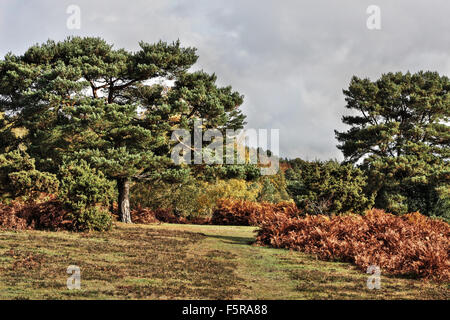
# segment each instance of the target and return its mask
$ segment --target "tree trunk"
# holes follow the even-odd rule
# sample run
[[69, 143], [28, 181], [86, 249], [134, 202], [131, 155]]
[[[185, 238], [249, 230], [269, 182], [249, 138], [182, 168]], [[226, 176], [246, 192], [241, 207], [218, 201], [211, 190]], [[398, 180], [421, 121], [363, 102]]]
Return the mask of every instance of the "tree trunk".
[[131, 218], [130, 208], [129, 195], [130, 184], [129, 180], [125, 178], [126, 179], [118, 179], [117, 182], [119, 192], [118, 205], [120, 220], [125, 223], [132, 223]]

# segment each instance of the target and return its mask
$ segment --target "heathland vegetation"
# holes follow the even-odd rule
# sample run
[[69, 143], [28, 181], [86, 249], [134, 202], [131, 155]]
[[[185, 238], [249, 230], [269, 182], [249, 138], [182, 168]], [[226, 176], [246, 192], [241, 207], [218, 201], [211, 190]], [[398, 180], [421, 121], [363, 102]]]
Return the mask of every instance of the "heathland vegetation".
[[[178, 231], [173, 231], [173, 238], [162, 239], [158, 227], [126, 227], [123, 223], [153, 224], [170, 223], [175, 230], [207, 230], [211, 225], [248, 226], [257, 232], [256, 238], [247, 237], [259, 245], [297, 250], [327, 260], [349, 262], [364, 271], [371, 265], [379, 266], [386, 273], [447, 283], [450, 279], [450, 167], [448, 162], [450, 155], [450, 79], [435, 72], [387, 73], [376, 80], [353, 78], [344, 93], [350, 114], [341, 119], [350, 129], [335, 134], [345, 161], [305, 161], [301, 159], [279, 159], [281, 169], [273, 175], [261, 175], [259, 165], [254, 163], [212, 164], [174, 163], [170, 151], [179, 141], [172, 140], [172, 131], [180, 129], [192, 131], [196, 121], [201, 120], [203, 130], [214, 129], [223, 132], [245, 128], [245, 117], [239, 109], [244, 97], [229, 86], [218, 87], [216, 75], [191, 70], [197, 59], [195, 48], [183, 48], [179, 42], [140, 43], [140, 49], [135, 52], [115, 48], [101, 39], [73, 37], [61, 42], [50, 41], [30, 47], [23, 55], [7, 54], [0, 62], [0, 228], [12, 238], [2, 236], [0, 247], [7, 256], [1, 263], [33, 268], [44, 265], [46, 254], [34, 247], [16, 253], [14, 241], [24, 241], [23, 237], [52, 245], [56, 241], [68, 242], [67, 238], [79, 238], [77, 231], [89, 238], [110, 239], [111, 264], [106, 274], [124, 271], [114, 263], [119, 249], [134, 259], [136, 271], [135, 281], [139, 281], [138, 264], [148, 264], [159, 259], [157, 250], [137, 258], [146, 242], [152, 247], [181, 246], [180, 258], [188, 262], [183, 265], [168, 261], [175, 268], [201, 268], [188, 254], [188, 247], [197, 245], [200, 235], [182, 233], [184, 243], [179, 242]], [[231, 283], [230, 287], [213, 293], [210, 288], [184, 287], [188, 296], [211, 298], [239, 296], [239, 274], [235, 278], [215, 280]], [[232, 251], [225, 253], [212, 249], [201, 257], [213, 263], [214, 272], [198, 269], [198, 273], [219, 274], [232, 266], [222, 261], [236, 259]], [[137, 284], [127, 278], [119, 286], [133, 297], [149, 296], [132, 290]], [[145, 280], [152, 289], [157, 285], [159, 271], [155, 269]], [[1, 271], [13, 284], [22, 281], [2, 267]], [[61, 231], [52, 235], [35, 231], [10, 232], [30, 229]], [[168, 289], [157, 296], [173, 296]], [[82, 246], [100, 245], [86, 240]], [[282, 256], [301, 254], [283, 251]], [[239, 229], [223, 227], [226, 233]], [[95, 261], [83, 262], [94, 268]], [[199, 150], [192, 149], [191, 160]], [[261, 252], [253, 246], [254, 254]], [[48, 294], [44, 289], [38, 296]], [[216, 236], [221, 238], [219, 226]], [[173, 286], [182, 285], [174, 280]]]

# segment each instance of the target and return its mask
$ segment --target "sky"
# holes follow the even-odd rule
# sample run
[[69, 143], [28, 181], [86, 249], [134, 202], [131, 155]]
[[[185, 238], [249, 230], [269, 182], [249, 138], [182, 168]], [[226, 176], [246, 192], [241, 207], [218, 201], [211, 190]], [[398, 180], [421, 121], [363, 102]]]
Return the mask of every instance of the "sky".
[[[340, 151], [336, 148], [335, 129], [340, 131], [349, 129], [341, 123], [342, 114], [348, 114], [342, 90], [347, 88], [353, 75], [375, 80], [386, 72], [430, 70], [450, 76], [450, 0], [339, 0], [285, 0], [281, 1], [251, 0], [131, 0], [127, 1], [105, 0], [0, 0], [0, 56], [10, 52], [21, 54], [31, 45], [44, 42], [48, 39], [62, 40], [71, 35], [86, 36], [100, 36], [118, 48], [137, 50], [139, 41], [154, 42], [161, 40], [170, 42], [179, 39], [183, 46], [195, 46], [200, 57], [194, 68], [217, 74], [219, 85], [230, 85], [244, 96], [243, 112], [247, 115], [247, 128], [262, 129], [279, 129], [281, 157], [300, 157], [307, 160], [343, 159]], [[71, 15], [66, 12], [70, 4], [80, 7], [80, 29], [69, 29], [66, 24]], [[368, 29], [367, 20], [372, 16], [366, 10], [371, 4], [380, 7], [380, 29]]]

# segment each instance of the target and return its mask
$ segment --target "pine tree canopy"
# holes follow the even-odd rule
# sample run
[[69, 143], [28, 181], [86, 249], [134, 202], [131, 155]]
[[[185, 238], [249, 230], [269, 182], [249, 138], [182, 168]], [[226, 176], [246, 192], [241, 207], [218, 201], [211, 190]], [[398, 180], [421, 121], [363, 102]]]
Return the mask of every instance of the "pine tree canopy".
[[[31, 46], [23, 55], [7, 54], [0, 62], [0, 110], [9, 126], [1, 130], [1, 135], [13, 141], [3, 146], [6, 151], [25, 146], [29, 155], [36, 159], [36, 167], [54, 173], [63, 162], [73, 159], [84, 159], [116, 181], [119, 187], [119, 207], [123, 206], [122, 215], [127, 211], [129, 181], [135, 179], [181, 179], [189, 170], [174, 165], [170, 160], [171, 131], [178, 128], [191, 128], [194, 119], [202, 119], [205, 128], [239, 129], [243, 127], [245, 117], [238, 108], [243, 103], [243, 96], [228, 87], [220, 87], [216, 85], [217, 77], [201, 71], [189, 72], [198, 59], [195, 48], [182, 48], [179, 41], [169, 44], [161, 41], [154, 44], [141, 42], [139, 51], [133, 52], [116, 48], [99, 38], [72, 37], [60, 42], [48, 41], [44, 44]], [[25, 128], [27, 133], [20, 138], [12, 139], [8, 134], [15, 128]], [[123, 222], [130, 218], [122, 217]]]
[[360, 163], [368, 171], [371, 178], [370, 186], [377, 195], [375, 206], [388, 209], [393, 212], [420, 211], [429, 215], [435, 210], [449, 211], [450, 168], [449, 164], [450, 152], [450, 132], [449, 128], [450, 106], [450, 80], [445, 76], [441, 76], [435, 72], [419, 72], [415, 74], [398, 72], [385, 74], [375, 81], [353, 77], [348, 90], [344, 90], [348, 107], [353, 113], [342, 118], [343, 122], [351, 127], [348, 131], [335, 133], [339, 143], [338, 147], [343, 153], [347, 162]]

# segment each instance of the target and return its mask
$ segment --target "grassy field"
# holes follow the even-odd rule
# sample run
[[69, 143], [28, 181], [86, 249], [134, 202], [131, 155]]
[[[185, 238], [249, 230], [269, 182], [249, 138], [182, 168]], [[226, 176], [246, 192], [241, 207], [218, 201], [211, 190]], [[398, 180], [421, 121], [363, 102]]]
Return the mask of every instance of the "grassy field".
[[[184, 225], [129, 225], [117, 224], [112, 232], [81, 234], [65, 232], [46, 232], [38, 231], [14, 232], [6, 231], [0, 232], [0, 299], [7, 299], [450, 299], [449, 284], [438, 284], [412, 279], [386, 276], [382, 274], [380, 290], [369, 290], [366, 286], [367, 275], [347, 263], [319, 261], [310, 255], [285, 250], [260, 247], [251, 244], [254, 240], [254, 227], [244, 227]], [[68, 290], [66, 286], [68, 275], [65, 271], [69, 265], [78, 265], [81, 270], [81, 290]]]

